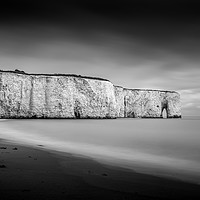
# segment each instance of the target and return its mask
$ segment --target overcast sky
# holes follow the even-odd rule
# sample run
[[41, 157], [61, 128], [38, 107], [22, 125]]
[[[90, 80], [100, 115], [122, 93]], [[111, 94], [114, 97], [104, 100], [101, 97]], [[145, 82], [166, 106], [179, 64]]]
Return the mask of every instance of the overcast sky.
[[200, 115], [200, 16], [197, 3], [192, 0], [188, 1], [180, 0], [164, 0], [160, 1], [152, 0], [119, 0], [111, 1], [107, 0], [85, 1], [78, 0], [68, 3], [59, 0], [51, 1], [32, 0], [26, 1], [21, 0], [15, 1], [8, 0], [1, 6], [0, 21], [0, 68], [4, 70], [11, 70], [18, 69], [23, 70], [29, 73], [69, 73], [101, 77], [108, 79], [115, 84], [130, 88], [146, 88], [170, 90], [176, 90], [181, 93], [183, 110], [183, 115]]

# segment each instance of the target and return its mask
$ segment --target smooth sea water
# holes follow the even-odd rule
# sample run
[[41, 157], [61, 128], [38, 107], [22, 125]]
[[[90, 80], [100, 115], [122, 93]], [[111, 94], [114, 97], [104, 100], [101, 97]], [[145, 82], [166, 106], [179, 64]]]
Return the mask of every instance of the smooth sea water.
[[1, 120], [0, 125], [0, 138], [31, 145], [45, 145], [41, 147], [58, 151], [73, 153], [90, 157], [98, 161], [134, 170], [138, 172], [146, 173], [155, 175], [171, 177], [191, 181], [196, 183], [200, 183], [200, 117], [186, 117], [182, 119], [127, 119], [105, 120], [45, 120], [34, 119], [36, 120]]

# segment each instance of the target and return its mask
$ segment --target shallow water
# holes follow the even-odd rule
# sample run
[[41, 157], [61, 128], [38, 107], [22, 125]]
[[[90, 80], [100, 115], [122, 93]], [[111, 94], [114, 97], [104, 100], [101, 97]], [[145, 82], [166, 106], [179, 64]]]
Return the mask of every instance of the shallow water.
[[117, 165], [144, 173], [148, 173], [158, 175], [163, 175], [196, 182], [200, 183], [200, 118], [192, 118], [174, 119], [127, 119], [105, 120], [4, 120], [0, 122], [0, 138], [12, 140], [29, 144], [42, 145], [46, 148], [59, 151], [76, 153], [88, 156], [103, 162]]

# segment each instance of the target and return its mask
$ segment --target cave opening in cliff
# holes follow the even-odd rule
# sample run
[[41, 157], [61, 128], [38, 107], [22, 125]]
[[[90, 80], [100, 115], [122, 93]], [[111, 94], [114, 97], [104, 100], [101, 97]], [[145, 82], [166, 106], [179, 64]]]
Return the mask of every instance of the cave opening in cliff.
[[167, 118], [168, 117], [166, 108], [164, 108], [162, 112], [162, 118]]
[[74, 115], [76, 119], [80, 119], [81, 117], [81, 112], [82, 114], [81, 109], [81, 105], [78, 99], [75, 100], [74, 114]]
[[80, 119], [80, 113], [76, 108], [74, 111], [75, 118]]

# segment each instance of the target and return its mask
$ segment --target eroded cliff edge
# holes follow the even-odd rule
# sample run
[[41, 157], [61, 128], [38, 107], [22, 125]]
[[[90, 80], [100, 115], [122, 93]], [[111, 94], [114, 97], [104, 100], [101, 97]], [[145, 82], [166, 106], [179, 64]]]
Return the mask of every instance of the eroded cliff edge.
[[145, 89], [147, 90], [141, 89], [129, 89], [123, 88], [123, 90], [118, 87], [116, 87], [118, 91], [118, 95], [116, 95], [116, 96], [118, 100], [116, 101], [121, 103], [117, 103], [118, 109], [116, 110], [120, 110], [118, 113], [118, 117], [133, 118], [162, 118], [164, 110], [166, 111], [166, 117], [169, 118], [181, 118], [181, 109], [180, 94], [174, 91], [151, 90]]
[[127, 89], [118, 86], [114, 86], [110, 81], [104, 79], [85, 77], [74, 75], [49, 75], [20, 73], [5, 71], [0, 71], [0, 118], [106, 118], [129, 117], [162, 117], [162, 112], [165, 108], [167, 112], [167, 117], [181, 117], [180, 95], [176, 92], [166, 91]]

